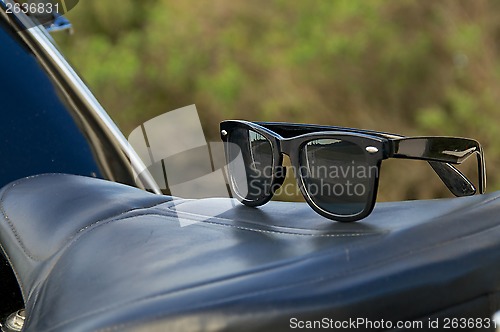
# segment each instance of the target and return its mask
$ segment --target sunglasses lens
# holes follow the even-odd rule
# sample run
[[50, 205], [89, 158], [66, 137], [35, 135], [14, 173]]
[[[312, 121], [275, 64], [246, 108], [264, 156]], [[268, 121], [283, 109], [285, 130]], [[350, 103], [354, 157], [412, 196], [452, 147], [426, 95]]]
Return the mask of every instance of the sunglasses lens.
[[[270, 194], [273, 181], [273, 170], [274, 164], [272, 146], [268, 139], [255, 131], [244, 128], [236, 128], [229, 132], [227, 149], [229, 162], [228, 167], [230, 175], [230, 181], [233, 191], [242, 199], [248, 201], [256, 201]], [[240, 160], [240, 162], [231, 162], [235, 160]]]
[[300, 157], [300, 174], [305, 188], [311, 199], [320, 209], [339, 216], [352, 216], [363, 212], [371, 202], [371, 197], [378, 170], [378, 166], [369, 166], [365, 152], [360, 146], [348, 141], [337, 139], [319, 139], [306, 143], [301, 150]]

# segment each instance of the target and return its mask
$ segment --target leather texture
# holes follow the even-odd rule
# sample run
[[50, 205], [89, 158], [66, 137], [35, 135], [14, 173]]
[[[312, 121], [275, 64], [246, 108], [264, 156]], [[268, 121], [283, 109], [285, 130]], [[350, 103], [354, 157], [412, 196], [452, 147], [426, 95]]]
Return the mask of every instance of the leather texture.
[[[4, 187], [0, 193], [0, 243], [20, 282], [28, 315], [25, 331], [278, 331], [290, 330], [290, 319], [305, 320], [364, 318], [372, 320], [426, 320], [430, 317], [459, 316], [489, 317], [498, 307], [500, 280], [500, 192], [461, 198], [410, 202], [378, 203], [370, 217], [355, 223], [333, 222], [316, 214], [304, 203], [271, 202], [258, 209], [246, 207], [227, 199], [184, 200], [150, 194], [134, 188], [101, 180], [70, 175], [43, 175], [20, 180]], [[208, 218], [229, 202], [235, 206], [231, 210]]]

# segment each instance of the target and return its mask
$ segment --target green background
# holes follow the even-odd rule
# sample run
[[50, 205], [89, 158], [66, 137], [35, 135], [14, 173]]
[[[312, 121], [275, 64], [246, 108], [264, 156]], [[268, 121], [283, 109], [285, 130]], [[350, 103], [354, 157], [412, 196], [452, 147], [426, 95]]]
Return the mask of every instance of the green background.
[[[73, 35], [59, 33], [54, 36], [66, 56], [82, 75], [126, 136], [136, 127], [155, 116], [187, 105], [196, 104], [208, 139], [217, 141], [218, 123], [225, 119], [237, 119], [315, 123], [374, 129], [409, 135], [449, 135], [476, 138], [484, 145], [487, 160], [489, 192], [500, 188], [497, 166], [500, 156], [500, 144], [497, 139], [500, 121], [500, 1], [468, 0], [421, 1], [405, 0], [384, 1], [324, 0], [309, 1], [261, 0], [248, 1], [220, 0], [175, 1], [171, 0], [84, 0], [67, 15], [76, 29]], [[451, 195], [426, 163], [419, 161], [389, 160], [383, 163], [379, 199], [388, 200], [446, 197]], [[476, 180], [475, 157], [461, 168]], [[299, 199], [281, 195], [281, 199]]]

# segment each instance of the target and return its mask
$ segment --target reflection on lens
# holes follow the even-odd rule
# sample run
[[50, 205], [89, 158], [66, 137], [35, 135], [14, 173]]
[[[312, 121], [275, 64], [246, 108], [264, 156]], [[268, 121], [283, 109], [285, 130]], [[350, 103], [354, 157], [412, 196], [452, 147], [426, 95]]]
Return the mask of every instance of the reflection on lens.
[[300, 174], [305, 188], [313, 202], [323, 210], [339, 216], [349, 216], [359, 214], [366, 208], [374, 180], [377, 175], [378, 167], [368, 165], [363, 148], [349, 141], [334, 139], [319, 139], [308, 142], [301, 150], [300, 159]]
[[[230, 175], [230, 180], [233, 191], [240, 197], [249, 201], [255, 201], [264, 197], [270, 194], [273, 177], [273, 156], [271, 143], [262, 135], [254, 131], [242, 128], [236, 128], [229, 133], [228, 142], [228, 167]], [[241, 152], [244, 165], [232, 163]]]

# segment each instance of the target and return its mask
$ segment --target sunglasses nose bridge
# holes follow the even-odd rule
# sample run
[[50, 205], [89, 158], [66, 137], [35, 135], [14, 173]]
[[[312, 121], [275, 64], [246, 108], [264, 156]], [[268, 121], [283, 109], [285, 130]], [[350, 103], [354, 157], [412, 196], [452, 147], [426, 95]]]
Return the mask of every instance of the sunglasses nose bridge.
[[291, 152], [291, 140], [287, 139], [282, 139], [284, 140], [280, 140], [280, 152], [289, 156], [290, 156]]

